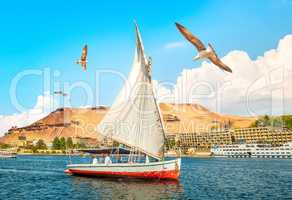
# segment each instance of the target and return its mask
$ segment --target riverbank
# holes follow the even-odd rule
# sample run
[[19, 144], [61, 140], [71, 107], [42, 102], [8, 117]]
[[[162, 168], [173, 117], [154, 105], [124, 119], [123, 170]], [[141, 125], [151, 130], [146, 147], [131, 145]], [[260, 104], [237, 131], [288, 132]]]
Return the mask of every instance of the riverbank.
[[[85, 156], [90, 157], [90, 154], [68, 154], [60, 153], [56, 154], [58, 153], [52, 154], [54, 153], [49, 154], [45, 153], [17, 153], [17, 155], [21, 155], [38, 156], [70, 156], [68, 155], [73, 156]], [[184, 157], [188, 158], [186, 157], [193, 158], [209, 158], [214, 156], [208, 155], [210, 156], [205, 155], [207, 156], [199, 155], [195, 155], [181, 154], [180, 157]], [[165, 155], [165, 157], [174, 158], [179, 157], [174, 155]]]
[[[59, 153], [48, 153], [50, 154], [46, 153], [17, 153], [17, 155], [22, 155], [37, 156], [66, 156], [69, 154]], [[70, 155], [74, 155], [76, 154], [72, 154]]]

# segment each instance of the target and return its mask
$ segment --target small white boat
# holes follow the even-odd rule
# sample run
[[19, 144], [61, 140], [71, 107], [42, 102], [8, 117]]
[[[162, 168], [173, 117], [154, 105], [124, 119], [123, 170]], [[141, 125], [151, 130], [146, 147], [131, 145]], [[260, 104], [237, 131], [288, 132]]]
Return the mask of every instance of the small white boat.
[[[167, 161], [164, 160], [165, 134], [161, 114], [154, 95], [151, 77], [151, 60], [144, 53], [144, 49], [138, 27], [135, 23], [136, 37], [136, 51], [132, 69], [127, 80], [111, 108], [104, 117], [97, 128], [101, 134], [128, 147], [131, 152], [127, 163], [73, 164], [67, 165], [66, 173], [76, 175], [80, 175], [135, 178], [156, 179], [172, 179], [177, 180], [180, 174], [181, 160], [180, 158]], [[144, 162], [137, 162], [136, 156], [142, 154], [146, 156]]]
[[1, 150], [0, 153], [0, 159], [1, 159], [16, 158], [17, 156], [17, 154], [15, 153], [10, 152]]

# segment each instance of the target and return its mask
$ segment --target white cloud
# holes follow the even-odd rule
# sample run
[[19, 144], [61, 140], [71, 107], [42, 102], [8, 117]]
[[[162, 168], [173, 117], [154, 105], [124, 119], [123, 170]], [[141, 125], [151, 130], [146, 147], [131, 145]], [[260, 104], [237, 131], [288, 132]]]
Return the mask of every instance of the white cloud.
[[37, 97], [37, 101], [35, 106], [31, 109], [24, 112], [6, 116], [0, 116], [0, 136], [7, 132], [12, 126], [22, 127], [25, 126], [29, 125], [34, 122], [44, 117], [50, 113], [53, 109], [57, 107], [57, 105], [54, 105], [54, 99], [52, 95], [51, 95], [47, 92], [45, 92], [44, 95], [41, 95]]
[[186, 42], [175, 41], [177, 42], [172, 42], [168, 43], [163, 47], [166, 49], [171, 49], [180, 48], [184, 48], [186, 46], [185, 43]]
[[204, 105], [213, 111], [234, 114], [252, 115], [267, 114], [280, 114], [292, 112], [292, 83], [292, 35], [288, 35], [280, 40], [277, 49], [273, 49], [265, 52], [263, 56], [259, 57], [255, 60], [251, 59], [246, 52], [240, 51], [232, 51], [221, 59], [234, 70], [232, 74], [224, 72], [209, 62], [203, 62], [199, 68], [183, 70], [181, 74], [177, 79], [176, 83], [172, 85], [168, 84], [169, 88], [157, 83], [156, 84], [159, 101], [163, 101], [181, 103], [199, 103]]
[[[292, 83], [292, 35], [288, 35], [280, 40], [277, 49], [273, 49], [266, 52], [255, 60], [251, 60], [247, 53], [242, 51], [232, 51], [221, 59], [234, 70], [232, 74], [224, 72], [209, 62], [203, 62], [199, 68], [189, 69], [185, 69], [177, 79], [176, 83], [164, 82], [160, 83], [154, 80], [155, 93], [158, 94], [158, 101], [163, 102], [188, 103], [198, 103], [203, 105], [213, 111], [232, 114], [254, 115], [292, 113]], [[0, 136], [13, 126], [23, 127], [32, 123], [42, 118], [59, 106], [55, 104], [54, 97], [47, 92], [44, 95], [38, 96], [36, 104], [33, 108], [25, 112], [7, 116], [0, 116]], [[166, 45], [165, 48], [180, 48], [184, 46], [184, 43], [174, 42]]]

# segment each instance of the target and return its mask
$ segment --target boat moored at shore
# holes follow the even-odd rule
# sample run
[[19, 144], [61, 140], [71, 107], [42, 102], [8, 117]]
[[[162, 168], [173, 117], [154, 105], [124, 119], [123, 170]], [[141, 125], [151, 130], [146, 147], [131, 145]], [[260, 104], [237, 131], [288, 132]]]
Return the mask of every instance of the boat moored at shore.
[[4, 159], [15, 158], [17, 157], [17, 154], [15, 153], [10, 152], [6, 151], [0, 150], [0, 159]]

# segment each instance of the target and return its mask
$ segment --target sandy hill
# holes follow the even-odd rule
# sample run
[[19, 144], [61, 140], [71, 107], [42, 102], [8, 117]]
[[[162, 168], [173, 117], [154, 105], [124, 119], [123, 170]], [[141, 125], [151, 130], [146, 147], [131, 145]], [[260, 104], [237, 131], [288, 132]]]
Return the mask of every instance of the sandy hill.
[[229, 115], [224, 115], [209, 111], [209, 110], [202, 106], [197, 104], [173, 104], [161, 103], [160, 107], [163, 114], [164, 121], [164, 125], [167, 133], [178, 133], [187, 132], [204, 131], [219, 128], [226, 127], [238, 128], [249, 127], [257, 118], [235, 116]]
[[[102, 107], [86, 108], [69, 108], [59, 109], [53, 112], [46, 117], [26, 127], [20, 128], [14, 128], [10, 130], [8, 134], [0, 138], [0, 143], [15, 144], [22, 138], [26, 138], [27, 141], [42, 139], [47, 143], [50, 143], [56, 137], [64, 137], [83, 138], [88, 137], [90, 138], [101, 139], [100, 135], [96, 131], [96, 127], [108, 110], [108, 107]], [[161, 103], [160, 106], [161, 112], [163, 116], [164, 126], [167, 134], [178, 134], [184, 132], [190, 132], [208, 130], [225, 126], [237, 127], [249, 127], [255, 120], [255, 118], [242, 117], [236, 116], [222, 115], [217, 113], [211, 112], [204, 107], [197, 104], [175, 104]]]

